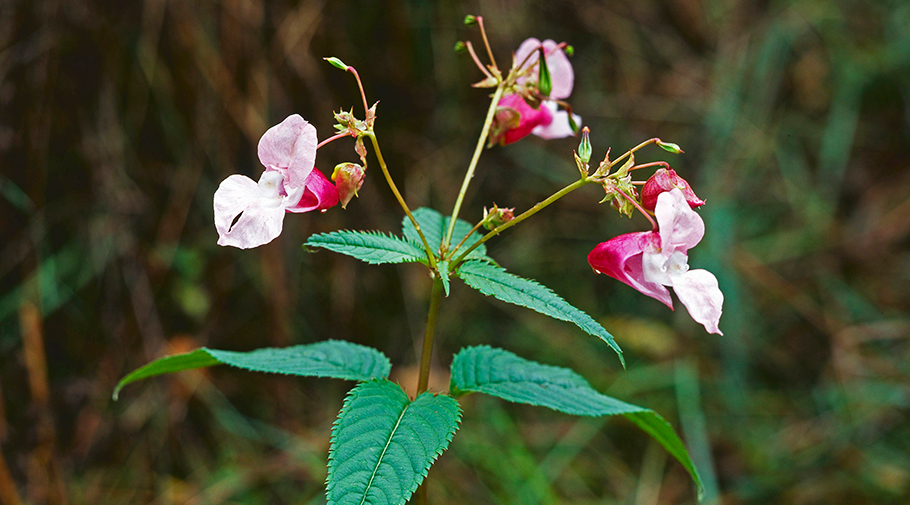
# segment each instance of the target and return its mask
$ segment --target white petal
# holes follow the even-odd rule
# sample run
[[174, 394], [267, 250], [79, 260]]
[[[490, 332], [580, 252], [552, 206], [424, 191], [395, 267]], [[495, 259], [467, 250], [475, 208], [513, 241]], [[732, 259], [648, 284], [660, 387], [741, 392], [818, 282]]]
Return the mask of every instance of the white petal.
[[258, 184], [250, 178], [236, 174], [230, 176], [221, 183], [214, 196], [214, 217], [216, 229], [219, 235], [218, 245], [232, 246], [244, 249], [255, 247], [269, 242], [281, 233], [285, 211], [283, 198], [269, 198]]
[[672, 276], [673, 285], [672, 286], [678, 297], [694, 320], [703, 325], [709, 333], [723, 334], [719, 329], [718, 324], [722, 313], [723, 295], [719, 287], [716, 277], [708, 271], [702, 269], [690, 270], [682, 275]]
[[659, 227], [659, 231], [661, 238], [661, 249], [668, 254], [677, 251], [684, 253], [697, 244], [703, 238], [705, 230], [704, 221], [688, 204], [683, 193], [679, 188], [661, 193], [658, 197], [655, 209], [655, 213]]
[[[541, 107], [545, 107], [551, 111], [553, 117], [551, 122], [546, 125], [540, 125], [534, 128], [531, 133], [545, 139], [552, 139], [569, 137], [576, 135], [569, 124], [567, 111], [559, 110], [555, 102], [547, 100], [542, 102]], [[577, 126], [581, 126], [581, 120], [580, 116], [573, 114], [573, 118]]]

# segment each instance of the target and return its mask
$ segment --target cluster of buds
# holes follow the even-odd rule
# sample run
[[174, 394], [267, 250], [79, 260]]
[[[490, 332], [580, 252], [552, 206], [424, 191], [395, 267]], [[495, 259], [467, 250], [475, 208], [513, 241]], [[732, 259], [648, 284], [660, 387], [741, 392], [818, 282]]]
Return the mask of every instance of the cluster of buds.
[[514, 208], [500, 208], [494, 203], [492, 208], [488, 209], [484, 206], [484, 216], [481, 225], [488, 230], [492, 230], [514, 219]]

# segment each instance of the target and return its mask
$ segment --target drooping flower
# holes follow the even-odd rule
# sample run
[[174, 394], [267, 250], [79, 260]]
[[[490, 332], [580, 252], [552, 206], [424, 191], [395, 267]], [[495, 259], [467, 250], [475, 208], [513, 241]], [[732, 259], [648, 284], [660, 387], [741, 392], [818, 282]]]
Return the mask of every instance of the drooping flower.
[[681, 190], [689, 206], [694, 209], [705, 204], [705, 202], [697, 197], [688, 182], [681, 177], [679, 177], [673, 169], [660, 168], [646, 181], [641, 190], [641, 203], [643, 208], [654, 211], [659, 195], [672, 189], [677, 188]]
[[703, 269], [689, 270], [687, 252], [701, 240], [705, 232], [704, 222], [698, 214], [691, 209], [682, 190], [675, 188], [658, 196], [655, 211], [658, 224], [658, 231], [630, 233], [618, 236], [595, 247], [588, 256], [589, 263], [596, 272], [605, 274], [627, 284], [644, 294], [660, 301], [673, 310], [673, 304], [667, 288], [671, 286], [694, 320], [704, 326], [709, 333], [722, 334], [718, 326], [722, 311], [723, 295], [713, 274]]
[[269, 243], [281, 233], [285, 212], [298, 213], [328, 209], [338, 203], [338, 193], [334, 185], [318, 170], [314, 168], [317, 140], [315, 127], [295, 113], [265, 132], [258, 145], [259, 158], [265, 169], [258, 182], [242, 175], [231, 175], [220, 184], [214, 195], [214, 214], [215, 226], [219, 236], [218, 245], [247, 249]]
[[[516, 79], [516, 84], [522, 86], [537, 87], [539, 76], [539, 49], [541, 45], [546, 55], [545, 60], [550, 73], [551, 87], [549, 95], [534, 105], [530, 104], [518, 93], [508, 95], [499, 100], [490, 138], [492, 143], [511, 144], [532, 133], [546, 139], [552, 139], [573, 136], [574, 132], [570, 124], [568, 112], [560, 109], [554, 100], [560, 100], [570, 97], [574, 83], [574, 71], [563, 49], [555, 42], [549, 39], [542, 42], [535, 38], [529, 38], [523, 42], [515, 53], [514, 64], [530, 70]], [[581, 117], [573, 113], [572, 118], [578, 127], [581, 123]]]

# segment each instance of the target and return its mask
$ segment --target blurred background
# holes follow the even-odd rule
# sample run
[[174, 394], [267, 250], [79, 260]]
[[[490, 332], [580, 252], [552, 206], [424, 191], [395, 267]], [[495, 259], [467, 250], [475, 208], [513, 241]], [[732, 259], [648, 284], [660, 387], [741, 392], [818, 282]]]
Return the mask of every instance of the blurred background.
[[[327, 252], [308, 253], [299, 246], [311, 233], [347, 228], [398, 231], [402, 213], [375, 168], [349, 209], [288, 216], [280, 239], [250, 252], [216, 246], [212, 193], [228, 174], [260, 175], [255, 145], [265, 129], [298, 112], [326, 138], [332, 133], [332, 111], [360, 104], [354, 79], [320, 60], [333, 55], [359, 68], [370, 101], [380, 100], [377, 133], [393, 174], [413, 207], [451, 208], [487, 107], [486, 92], [468, 86], [482, 77], [466, 55], [452, 51], [457, 40], [481, 41], [476, 30], [463, 27], [464, 14], [484, 15], [499, 64], [528, 36], [566, 41], [575, 47], [576, 86], [570, 102], [591, 129], [596, 160], [611, 146], [616, 154], [656, 135], [687, 150], [677, 157], [650, 146], [636, 160], [668, 160], [706, 201], [707, 236], [690, 256], [690, 264], [716, 272], [726, 297], [721, 337], [707, 334], [681, 308], [675, 312], [614, 280], [593, 274], [584, 257], [600, 241], [649, 226], [639, 215], [629, 220], [598, 204], [600, 188], [584, 188], [490, 243], [490, 254], [512, 272], [538, 280], [601, 321], [625, 350], [629, 367], [624, 372], [609, 348], [571, 325], [489, 299], [457, 282], [441, 309], [434, 387], [445, 390], [451, 355], [465, 345], [488, 343], [545, 363], [572, 367], [604, 393], [659, 411], [681, 432], [703, 474], [708, 504], [878, 504], [910, 501], [910, 98], [910, 3], [894, 1], [675, 0], [528, 2], [177, 0], [99, 1], [1, 0], [0, 13], [0, 504], [322, 504], [329, 431], [351, 382], [269, 376], [221, 367], [140, 382], [110, 401], [116, 380], [154, 358], [203, 346], [237, 351], [339, 338], [375, 347], [392, 357], [395, 379], [412, 388], [417, 345], [423, 332], [430, 281], [420, 266], [370, 266]], [[471, 395], [464, 400], [464, 426], [430, 473], [429, 492], [435, 504], [694, 504], [694, 489], [683, 468], [625, 419], [585, 419]], [[475, 222], [492, 202], [524, 210], [578, 177], [570, 155], [578, 140], [531, 139], [485, 151], [461, 216]], [[328, 175], [338, 162], [357, 160], [348, 138], [320, 149], [316, 165]]]

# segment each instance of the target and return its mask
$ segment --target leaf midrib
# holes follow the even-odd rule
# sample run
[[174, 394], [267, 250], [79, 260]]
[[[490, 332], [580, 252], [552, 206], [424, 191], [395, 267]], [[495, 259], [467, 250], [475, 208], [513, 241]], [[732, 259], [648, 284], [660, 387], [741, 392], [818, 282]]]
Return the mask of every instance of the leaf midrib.
[[370, 489], [387, 450], [391, 443], [392, 439], [404, 417], [404, 416], [411, 404], [410, 403], [405, 406], [392, 430], [386, 443], [381, 453], [369, 480], [364, 490], [364, 493], [360, 505], [363, 505]]

